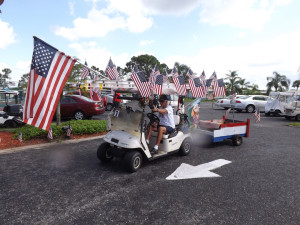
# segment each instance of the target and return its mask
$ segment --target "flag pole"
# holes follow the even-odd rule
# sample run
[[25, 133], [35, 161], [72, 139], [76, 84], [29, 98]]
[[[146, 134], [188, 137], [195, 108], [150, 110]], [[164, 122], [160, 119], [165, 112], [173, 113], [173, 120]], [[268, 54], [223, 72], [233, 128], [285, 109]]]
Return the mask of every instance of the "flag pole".
[[[107, 77], [99, 73], [99, 72], [92, 69], [88, 67], [90, 69], [88, 70], [90, 70], [95, 73], [99, 74], [99, 76], [100, 76], [107, 79], [108, 81], [109, 79]], [[81, 62], [77, 60], [78, 61], [75, 61], [83, 66], [87, 67], [87, 66], [82, 63]]]

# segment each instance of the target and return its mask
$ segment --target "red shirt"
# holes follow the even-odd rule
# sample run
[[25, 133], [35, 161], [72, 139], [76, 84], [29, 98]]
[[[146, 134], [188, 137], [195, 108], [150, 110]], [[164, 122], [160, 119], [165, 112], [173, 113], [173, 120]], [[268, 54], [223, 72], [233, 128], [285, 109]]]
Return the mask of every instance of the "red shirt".
[[120, 97], [120, 93], [116, 93], [115, 96], [114, 101], [117, 102], [122, 102], [120, 101], [122, 100], [117, 98]]

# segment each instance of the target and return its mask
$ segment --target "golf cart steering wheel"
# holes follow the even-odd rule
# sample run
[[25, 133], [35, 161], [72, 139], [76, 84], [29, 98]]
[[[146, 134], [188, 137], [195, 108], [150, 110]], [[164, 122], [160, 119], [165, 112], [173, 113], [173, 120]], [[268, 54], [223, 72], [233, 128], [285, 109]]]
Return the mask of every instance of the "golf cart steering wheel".
[[155, 123], [155, 122], [159, 123], [160, 121], [160, 120], [155, 114], [151, 113], [147, 113], [147, 117], [150, 119], [150, 123], [151, 125]]

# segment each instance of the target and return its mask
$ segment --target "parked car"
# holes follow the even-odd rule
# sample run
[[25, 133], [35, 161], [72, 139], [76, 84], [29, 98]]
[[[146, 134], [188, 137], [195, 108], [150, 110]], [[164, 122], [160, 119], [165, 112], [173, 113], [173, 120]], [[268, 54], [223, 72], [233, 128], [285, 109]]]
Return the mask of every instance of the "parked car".
[[260, 111], [264, 111], [265, 109], [265, 104], [266, 106], [268, 96], [257, 95], [253, 95], [251, 96], [245, 96], [238, 98], [240, 99], [235, 100], [233, 104], [233, 108], [240, 112], [244, 110], [249, 113], [253, 113], [257, 108]]
[[[217, 100], [217, 103], [216, 101], [215, 106], [222, 107], [225, 109], [227, 109], [231, 107], [231, 103], [232, 95], [231, 95], [226, 98]], [[238, 99], [244, 96], [245, 95], [238, 95], [237, 94], [236, 99]]]
[[85, 118], [89, 118], [95, 115], [103, 114], [105, 112], [105, 108], [102, 100], [98, 101], [95, 101], [91, 99], [84, 96], [76, 95], [69, 95], [67, 96], [63, 96], [61, 100], [61, 105], [60, 109], [62, 118], [73, 118], [77, 120], [81, 120]]

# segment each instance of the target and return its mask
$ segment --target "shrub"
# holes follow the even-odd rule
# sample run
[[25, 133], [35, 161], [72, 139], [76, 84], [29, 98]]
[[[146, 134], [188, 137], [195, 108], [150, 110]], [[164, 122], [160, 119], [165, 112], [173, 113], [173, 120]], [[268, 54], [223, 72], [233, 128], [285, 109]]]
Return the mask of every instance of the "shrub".
[[[65, 135], [66, 131], [61, 128], [66, 127], [70, 124], [72, 128], [72, 134], [80, 135], [84, 134], [101, 133], [106, 131], [106, 121], [102, 120], [82, 120], [76, 121], [77, 120], [72, 120], [70, 121], [61, 123], [61, 126], [51, 125], [52, 129], [53, 138], [57, 138]], [[21, 130], [22, 134], [22, 139], [25, 140], [29, 140], [35, 138], [46, 138], [48, 133], [49, 132], [29, 125], [26, 125], [21, 128], [14, 131], [14, 135], [13, 137], [14, 139], [18, 139], [19, 133]]]

